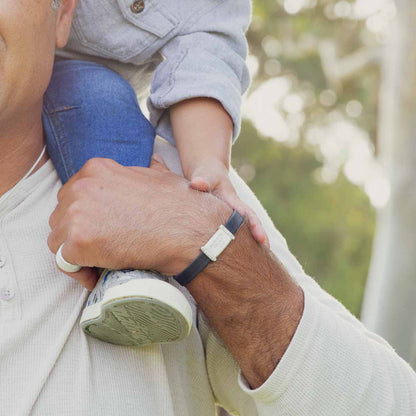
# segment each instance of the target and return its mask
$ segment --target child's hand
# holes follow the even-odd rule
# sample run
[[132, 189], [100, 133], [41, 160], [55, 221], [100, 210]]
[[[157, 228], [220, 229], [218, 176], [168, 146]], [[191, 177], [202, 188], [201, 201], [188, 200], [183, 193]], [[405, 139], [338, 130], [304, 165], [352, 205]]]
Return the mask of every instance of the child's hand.
[[197, 166], [190, 176], [191, 183], [191, 187], [196, 190], [204, 192], [211, 192], [218, 197], [227, 202], [230, 206], [248, 219], [253, 237], [261, 244], [265, 244], [269, 249], [269, 241], [266, 233], [260, 221], [254, 211], [241, 201], [236, 192], [229, 178], [229, 173], [227, 168], [219, 159], [212, 159]]
[[186, 178], [191, 181], [191, 185], [193, 189], [205, 192], [211, 192], [223, 200], [240, 213], [248, 218], [253, 237], [260, 243], [269, 247], [269, 242], [266, 234], [259, 220], [254, 212], [240, 200], [229, 179], [228, 164], [230, 157], [233, 132], [233, 121], [220, 102], [214, 99], [200, 97], [187, 100], [174, 104], [170, 109], [170, 117], [173, 131], [181, 162], [182, 169]]

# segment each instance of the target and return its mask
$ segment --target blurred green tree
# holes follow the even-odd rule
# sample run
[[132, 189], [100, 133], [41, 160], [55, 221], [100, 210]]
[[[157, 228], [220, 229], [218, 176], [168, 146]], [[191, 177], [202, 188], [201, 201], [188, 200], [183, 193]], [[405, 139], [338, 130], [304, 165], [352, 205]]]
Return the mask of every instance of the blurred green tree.
[[250, 52], [248, 61], [252, 74], [253, 82], [242, 108], [246, 118], [241, 134], [233, 150], [233, 164], [258, 196], [307, 272], [318, 280], [325, 289], [343, 302], [355, 314], [359, 316], [371, 251], [375, 220], [375, 207], [385, 204], [386, 195], [383, 172], [376, 160], [377, 113], [380, 78], [380, 51], [395, 13], [394, 4], [387, 0], [376, 4], [377, 0], [265, 0], [254, 3], [253, 21], [248, 33]]
[[315, 180], [317, 168], [322, 164], [311, 153], [300, 146], [291, 148], [278, 144], [272, 140], [260, 138], [255, 128], [249, 123], [244, 123], [244, 131], [234, 148], [233, 165], [254, 191], [277, 226], [287, 240], [292, 251], [299, 259], [308, 274], [316, 278], [325, 289], [343, 302], [354, 314], [359, 315], [371, 250], [371, 244], [374, 227], [374, 213], [367, 197], [361, 190], [340, 176], [335, 183], [328, 184]]

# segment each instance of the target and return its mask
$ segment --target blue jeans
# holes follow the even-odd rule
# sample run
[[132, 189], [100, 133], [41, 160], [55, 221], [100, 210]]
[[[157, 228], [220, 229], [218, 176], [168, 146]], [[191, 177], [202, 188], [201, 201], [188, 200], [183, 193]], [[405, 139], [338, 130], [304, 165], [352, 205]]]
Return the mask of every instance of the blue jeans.
[[55, 63], [51, 82], [44, 97], [43, 120], [47, 149], [60, 178], [64, 183], [84, 165], [89, 158], [100, 157], [110, 158], [125, 166], [149, 166], [154, 144], [155, 133], [152, 126], [142, 113], [139, 107], [135, 93], [130, 84], [116, 73], [101, 65], [85, 61], [61, 60]]

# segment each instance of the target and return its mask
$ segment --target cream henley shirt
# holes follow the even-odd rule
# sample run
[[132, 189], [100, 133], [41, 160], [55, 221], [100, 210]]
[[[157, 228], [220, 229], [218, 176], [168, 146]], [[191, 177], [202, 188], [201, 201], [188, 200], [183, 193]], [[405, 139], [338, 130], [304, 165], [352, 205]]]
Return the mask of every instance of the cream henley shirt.
[[[88, 294], [77, 282], [59, 272], [46, 242], [49, 231], [48, 219], [56, 204], [56, 196], [61, 184], [50, 161], [0, 201], [0, 416], [55, 416], [60, 415], [119, 416], [214, 416], [216, 402], [235, 415], [335, 416], [339, 415], [370, 416], [416, 416], [416, 375], [383, 339], [370, 332], [338, 302], [322, 290], [314, 280], [307, 276], [289, 251], [285, 241], [247, 186], [232, 172], [232, 179], [242, 199], [254, 208], [263, 222], [270, 237], [272, 250], [305, 291], [305, 310], [297, 331], [283, 358], [269, 379], [257, 390], [250, 390], [231, 355], [207, 324], [186, 289], [180, 288], [192, 302], [194, 314], [194, 326], [188, 339], [174, 344], [141, 348], [114, 346], [86, 336], [79, 327], [79, 317]], [[178, 157], [174, 147], [158, 138], [155, 148], [165, 159], [172, 170], [180, 172]]]

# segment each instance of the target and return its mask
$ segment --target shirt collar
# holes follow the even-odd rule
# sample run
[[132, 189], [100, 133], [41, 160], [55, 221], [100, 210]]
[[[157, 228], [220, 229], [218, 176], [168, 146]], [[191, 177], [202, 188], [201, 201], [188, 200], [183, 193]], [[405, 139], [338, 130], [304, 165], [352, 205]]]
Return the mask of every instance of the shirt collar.
[[13, 210], [31, 194], [36, 188], [54, 169], [54, 167], [50, 159], [34, 173], [24, 180], [20, 182], [0, 197], [0, 220], [6, 215]]

